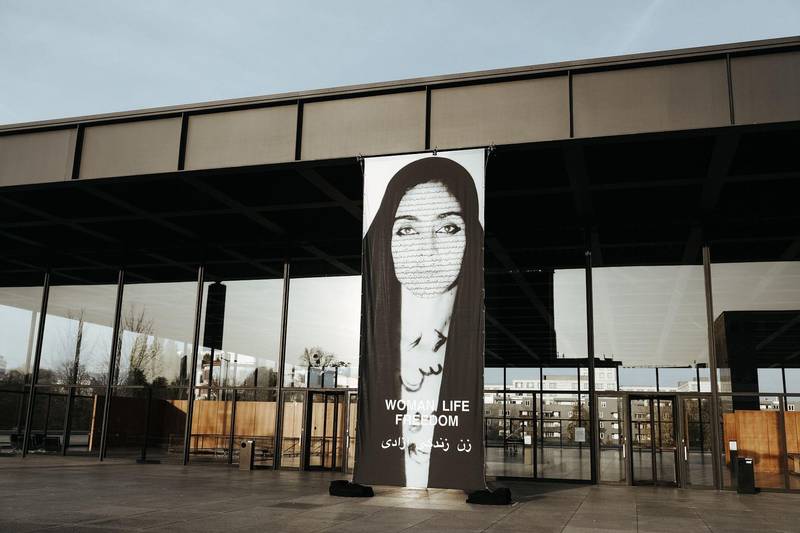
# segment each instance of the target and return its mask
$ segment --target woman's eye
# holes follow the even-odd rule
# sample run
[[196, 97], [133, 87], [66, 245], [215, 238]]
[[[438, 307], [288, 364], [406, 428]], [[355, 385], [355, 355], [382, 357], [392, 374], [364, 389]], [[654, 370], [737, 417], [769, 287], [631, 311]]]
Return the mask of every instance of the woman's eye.
[[452, 224], [447, 224], [436, 230], [436, 233], [446, 233], [452, 235], [457, 233], [461, 231], [461, 229], [458, 225]]
[[403, 226], [405, 227], [401, 227], [396, 231], [396, 235], [400, 236], [404, 236], [413, 235], [417, 234], [417, 231], [413, 228], [409, 226]]

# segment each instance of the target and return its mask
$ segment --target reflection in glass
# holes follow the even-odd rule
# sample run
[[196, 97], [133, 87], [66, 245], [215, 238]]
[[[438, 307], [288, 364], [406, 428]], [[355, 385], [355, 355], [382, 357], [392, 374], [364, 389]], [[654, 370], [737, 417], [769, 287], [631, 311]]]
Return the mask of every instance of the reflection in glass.
[[[777, 261], [773, 262], [731, 263], [711, 264], [714, 308], [714, 327], [717, 361], [720, 369], [721, 391], [737, 393], [783, 392], [781, 368], [800, 368], [800, 360], [797, 356], [798, 344], [797, 339], [800, 332], [800, 261]], [[738, 398], [734, 396], [734, 408], [746, 410], [756, 408], [755, 396]]]
[[290, 283], [284, 378], [284, 387], [357, 387], [359, 345], [360, 339], [361, 276], [342, 276], [319, 278], [294, 278]]
[[0, 454], [12, 454], [20, 451], [25, 422], [25, 408], [35, 347], [35, 340], [38, 323], [42, 289], [38, 287], [9, 287], [0, 289], [0, 439], [4, 440], [0, 448]]
[[[696, 391], [698, 386], [695, 368], [708, 365], [708, 348], [703, 267], [692, 265], [665, 266], [595, 267], [592, 272], [593, 279], [595, 352], [601, 366], [619, 366], [619, 391], [657, 391]], [[656, 381], [656, 367], [664, 379]]]
[[50, 288], [39, 375], [39, 384], [58, 384], [103, 385], [107, 384], [117, 286], [110, 285], [55, 286]]
[[280, 340], [280, 328], [283, 287], [283, 279], [259, 279], [252, 280], [226, 281], [206, 284], [202, 318], [203, 344], [199, 354], [197, 384], [224, 388], [237, 386], [256, 387], [277, 387], [277, 381]]
[[192, 349], [197, 282], [179, 282], [175, 283], [144, 283], [126, 284], [123, 293], [123, 305], [121, 313], [121, 324], [122, 334], [117, 357], [117, 368], [114, 385], [188, 386], [187, 361]]

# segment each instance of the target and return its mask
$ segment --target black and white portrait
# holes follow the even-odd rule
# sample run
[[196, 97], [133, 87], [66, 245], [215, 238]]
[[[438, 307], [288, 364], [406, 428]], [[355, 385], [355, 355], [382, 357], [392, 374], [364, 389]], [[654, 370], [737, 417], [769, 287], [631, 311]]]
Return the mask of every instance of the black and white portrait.
[[482, 431], [483, 322], [483, 225], [482, 221], [484, 150], [471, 150], [434, 155], [428, 154], [383, 158], [365, 163], [365, 233], [363, 241], [363, 299], [358, 438], [355, 477], [356, 482], [407, 486], [474, 489], [484, 489]]

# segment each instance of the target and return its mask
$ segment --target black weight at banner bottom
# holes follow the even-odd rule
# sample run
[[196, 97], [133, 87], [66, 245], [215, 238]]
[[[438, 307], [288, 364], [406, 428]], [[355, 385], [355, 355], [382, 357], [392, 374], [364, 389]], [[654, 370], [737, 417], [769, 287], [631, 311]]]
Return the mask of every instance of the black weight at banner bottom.
[[502, 487], [494, 490], [487, 489], [475, 491], [469, 494], [466, 503], [470, 503], [482, 505], [510, 505], [512, 502], [510, 489]]
[[329, 490], [329, 494], [333, 496], [346, 497], [374, 497], [374, 492], [372, 487], [355, 483], [345, 480], [335, 480], [330, 482]]

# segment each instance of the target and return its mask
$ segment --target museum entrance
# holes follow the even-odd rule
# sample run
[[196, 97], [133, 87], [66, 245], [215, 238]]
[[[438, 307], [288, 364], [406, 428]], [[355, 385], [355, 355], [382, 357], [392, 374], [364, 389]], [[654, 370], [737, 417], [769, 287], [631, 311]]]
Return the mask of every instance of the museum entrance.
[[630, 455], [631, 483], [636, 484], [652, 484], [677, 485], [679, 481], [677, 466], [678, 461], [676, 428], [674, 422], [677, 418], [677, 404], [675, 396], [630, 396], [628, 401], [629, 413]]
[[318, 470], [341, 471], [345, 470], [345, 431], [347, 427], [346, 414], [346, 392], [309, 392], [309, 401], [306, 413], [305, 436], [305, 464], [307, 470]]

